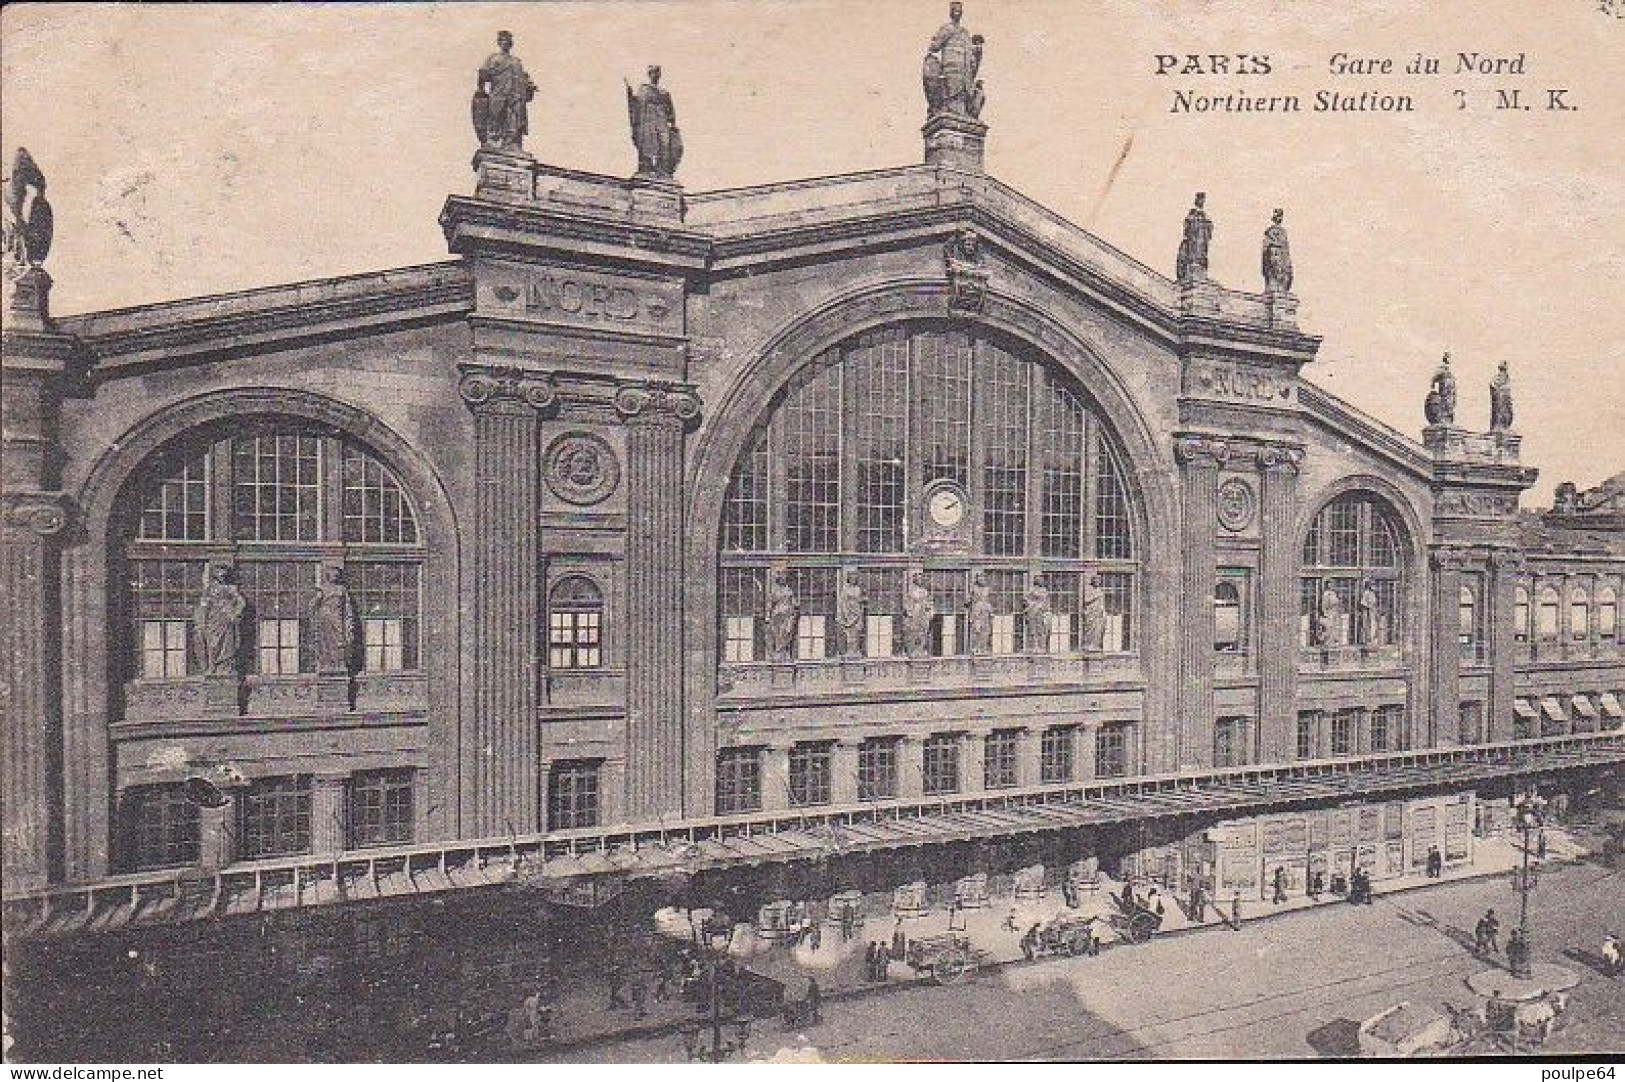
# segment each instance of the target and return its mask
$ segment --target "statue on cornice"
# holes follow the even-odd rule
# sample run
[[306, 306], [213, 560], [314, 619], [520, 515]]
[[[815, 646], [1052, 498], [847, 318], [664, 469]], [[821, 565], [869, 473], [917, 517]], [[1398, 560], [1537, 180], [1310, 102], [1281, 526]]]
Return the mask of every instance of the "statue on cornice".
[[1026, 648], [1029, 653], [1044, 654], [1049, 653], [1054, 614], [1050, 592], [1044, 583], [1043, 574], [1035, 572], [1024, 595]]
[[866, 601], [863, 588], [859, 582], [857, 569], [848, 567], [842, 570], [835, 601], [835, 615], [840, 634], [841, 656], [848, 658], [858, 658], [864, 654], [864, 629], [866, 613]]
[[342, 567], [334, 565], [323, 567], [311, 608], [311, 628], [317, 672], [323, 674], [350, 674], [353, 670], [355, 634], [357, 623], [356, 607], [344, 582]]
[[1433, 377], [1425, 407], [1425, 412], [1429, 425], [1450, 425], [1454, 424], [1457, 399], [1456, 380], [1450, 367], [1450, 354], [1445, 352], [1440, 367]]
[[985, 572], [978, 570], [972, 574], [967, 605], [967, 615], [969, 646], [972, 655], [983, 656], [990, 654], [992, 645], [992, 630], [994, 610], [991, 598], [991, 587], [987, 584]]
[[637, 176], [671, 179], [683, 155], [683, 144], [676, 120], [674, 103], [669, 92], [660, 86], [661, 69], [657, 64], [647, 67], [647, 81], [634, 92], [629, 81], [625, 81], [632, 140], [638, 152]]
[[1085, 576], [1082, 594], [1082, 640], [1084, 652], [1100, 653], [1104, 647], [1107, 613], [1105, 592], [1098, 572], [1090, 571]]
[[1198, 192], [1184, 222], [1184, 234], [1178, 250], [1176, 265], [1176, 278], [1178, 282], [1198, 281], [1206, 278], [1208, 269], [1208, 254], [1213, 228], [1211, 220], [1204, 211], [1205, 193]]
[[975, 120], [985, 103], [985, 92], [977, 76], [982, 57], [984, 40], [981, 35], [972, 35], [962, 26], [963, 4], [957, 1], [950, 5], [949, 20], [936, 31], [928, 45], [922, 68], [922, 75], [929, 116], [952, 114]]
[[786, 570], [779, 568], [773, 570], [766, 598], [766, 617], [768, 645], [770, 658], [776, 661], [791, 661], [795, 645], [800, 608], [799, 602], [789, 584]]
[[909, 572], [903, 598], [905, 651], [908, 657], [924, 657], [929, 655], [930, 630], [932, 621], [936, 614], [934, 601], [929, 590], [923, 582], [923, 570], [915, 569]]
[[1510, 431], [1514, 422], [1514, 414], [1509, 372], [1507, 362], [1503, 361], [1499, 364], [1497, 373], [1490, 386], [1490, 428], [1492, 432], [1503, 432]]
[[4, 276], [8, 282], [43, 264], [49, 251], [53, 236], [53, 212], [46, 195], [46, 178], [27, 150], [19, 146], [11, 173], [4, 181], [3, 220], [3, 244]]
[[208, 571], [208, 580], [194, 609], [193, 628], [198, 663], [203, 674], [210, 676], [236, 676], [241, 647], [241, 621], [248, 602], [239, 588], [231, 579], [231, 567], [225, 564], [210, 564]]
[[498, 51], [490, 55], [479, 70], [471, 109], [474, 128], [483, 149], [518, 154], [524, 153], [523, 140], [528, 131], [528, 104], [535, 96], [536, 88], [518, 57], [512, 55], [513, 35], [504, 29], [497, 36]]
[[1293, 281], [1293, 272], [1288, 238], [1283, 223], [1284, 211], [1278, 208], [1273, 211], [1271, 225], [1265, 230], [1261, 262], [1266, 292], [1273, 294], [1286, 294], [1291, 292]]

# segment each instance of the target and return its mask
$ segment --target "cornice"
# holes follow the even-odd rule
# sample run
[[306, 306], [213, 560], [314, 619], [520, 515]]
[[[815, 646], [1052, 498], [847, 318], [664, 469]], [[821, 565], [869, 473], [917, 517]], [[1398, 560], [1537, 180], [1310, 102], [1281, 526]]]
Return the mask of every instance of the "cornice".
[[1306, 414], [1331, 428], [1344, 437], [1353, 437], [1358, 444], [1419, 479], [1432, 481], [1434, 473], [1434, 461], [1425, 450], [1399, 433], [1310, 382], [1304, 381], [1299, 383], [1298, 399]]

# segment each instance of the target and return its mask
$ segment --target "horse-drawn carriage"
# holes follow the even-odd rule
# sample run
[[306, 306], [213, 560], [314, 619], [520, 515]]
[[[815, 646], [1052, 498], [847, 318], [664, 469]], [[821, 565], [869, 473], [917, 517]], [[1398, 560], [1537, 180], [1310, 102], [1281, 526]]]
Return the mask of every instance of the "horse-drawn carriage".
[[1108, 916], [1108, 922], [1120, 940], [1134, 944], [1144, 944], [1159, 930], [1163, 922], [1163, 915], [1137, 902], [1131, 907], [1125, 907], [1118, 901], [1116, 907]]
[[1034, 926], [1022, 938], [1021, 949], [1028, 960], [1054, 955], [1073, 956], [1096, 953], [1099, 947], [1094, 928], [1095, 918], [1063, 913], [1048, 921]]
[[950, 932], [942, 934], [921, 937], [908, 942], [905, 962], [918, 974], [931, 977], [943, 985], [953, 984], [991, 959], [989, 953], [973, 946], [968, 936]]

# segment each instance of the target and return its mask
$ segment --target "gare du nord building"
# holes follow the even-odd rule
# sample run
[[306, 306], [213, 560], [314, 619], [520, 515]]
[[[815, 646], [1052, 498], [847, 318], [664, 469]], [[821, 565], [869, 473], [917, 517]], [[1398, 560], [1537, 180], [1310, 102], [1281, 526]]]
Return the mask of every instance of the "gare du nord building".
[[1375, 421], [1304, 377], [1318, 350], [1280, 279], [1262, 294], [1150, 269], [984, 173], [978, 120], [933, 114], [922, 165], [701, 194], [646, 171], [631, 180], [548, 166], [513, 148], [480, 150], [474, 195], [449, 197], [441, 216], [450, 262], [55, 319], [37, 259], [19, 275], [5, 335], [5, 899], [12, 935], [50, 934], [526, 881], [587, 905], [607, 883], [674, 870], [734, 878], [772, 899], [787, 869], [817, 865], [827, 884], [887, 897], [900, 884], [1104, 860], [1112, 870], [1257, 897], [1280, 865], [1298, 890], [1314, 871], [1364, 866], [1380, 879], [1419, 867], [1434, 846], [1452, 863], [1471, 859], [1474, 834], [1503, 828], [1515, 785], [1592, 778], [1625, 760], [1617, 604], [1625, 571], [1617, 479], [1544, 520], [1519, 508], [1533, 479], [1507, 418], [1487, 432], [1440, 420], [1418, 442]]

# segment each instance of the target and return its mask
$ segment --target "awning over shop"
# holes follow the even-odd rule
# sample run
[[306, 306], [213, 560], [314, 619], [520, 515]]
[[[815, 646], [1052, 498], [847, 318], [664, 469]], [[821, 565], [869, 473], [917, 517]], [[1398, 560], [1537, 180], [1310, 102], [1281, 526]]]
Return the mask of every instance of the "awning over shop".
[[1561, 704], [1557, 698], [1548, 696], [1541, 699], [1541, 710], [1549, 720], [1561, 722], [1567, 720]]
[[1514, 699], [1514, 711], [1518, 717], [1530, 722], [1537, 721], [1539, 717], [1537, 710], [1530, 701], [1523, 699]]
[[1576, 695], [1571, 698], [1571, 705], [1578, 715], [1591, 719], [1596, 719], [1598, 715], [1596, 707], [1592, 704], [1588, 696], [1582, 695]]
[[1625, 712], [1616, 696], [1612, 693], [1603, 693], [1600, 697], [1600, 703], [1603, 713], [1612, 718], [1625, 718]]

